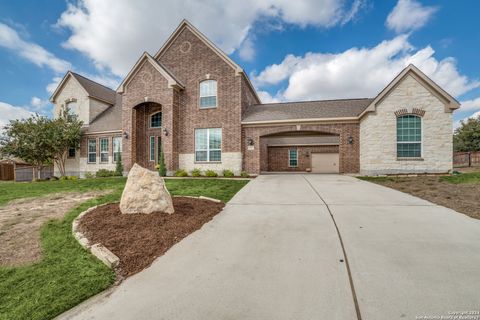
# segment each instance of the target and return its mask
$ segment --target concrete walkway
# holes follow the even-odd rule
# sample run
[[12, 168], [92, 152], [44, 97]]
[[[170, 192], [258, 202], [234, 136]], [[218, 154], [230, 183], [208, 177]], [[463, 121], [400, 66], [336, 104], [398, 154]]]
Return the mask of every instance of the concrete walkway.
[[480, 222], [450, 210], [397, 191], [345, 176], [344, 175], [265, 175], [253, 180], [232, 199], [223, 212], [202, 228], [176, 245], [149, 268], [125, 281], [112, 291], [97, 297], [61, 316], [61, 319], [260, 319], [280, 320], [285, 319], [413, 319], [417, 316], [434, 316], [447, 315], [452, 311], [480, 310]]

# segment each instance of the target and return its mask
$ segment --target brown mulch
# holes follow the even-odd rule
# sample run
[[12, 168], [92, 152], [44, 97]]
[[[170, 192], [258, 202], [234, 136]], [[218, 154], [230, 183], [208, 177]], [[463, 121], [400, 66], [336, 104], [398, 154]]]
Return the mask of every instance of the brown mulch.
[[175, 244], [190, 234], [199, 229], [223, 209], [224, 204], [202, 199], [183, 197], [173, 197], [175, 211], [172, 215], [162, 213], [142, 214], [121, 214], [118, 203], [102, 206], [90, 212], [80, 220], [80, 229], [92, 243], [100, 243], [119, 257], [120, 262], [116, 271], [120, 276], [127, 277], [132, 275], [151, 265], [156, 258], [162, 255]]
[[381, 185], [389, 187], [418, 197], [439, 205], [447, 207], [476, 219], [480, 219], [480, 184], [454, 184], [440, 180], [440, 176], [419, 176], [415, 177], [395, 177], [391, 179], [394, 181], [371, 181]]

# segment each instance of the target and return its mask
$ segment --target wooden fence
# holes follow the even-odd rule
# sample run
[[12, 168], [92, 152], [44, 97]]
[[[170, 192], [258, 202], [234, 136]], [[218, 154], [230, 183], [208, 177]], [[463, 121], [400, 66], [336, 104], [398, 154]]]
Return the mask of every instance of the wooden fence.
[[453, 163], [454, 167], [463, 167], [480, 166], [480, 151], [476, 151], [478, 152], [455, 152], [453, 158]]
[[14, 165], [9, 163], [0, 163], [0, 180], [14, 180], [15, 175], [14, 174]]

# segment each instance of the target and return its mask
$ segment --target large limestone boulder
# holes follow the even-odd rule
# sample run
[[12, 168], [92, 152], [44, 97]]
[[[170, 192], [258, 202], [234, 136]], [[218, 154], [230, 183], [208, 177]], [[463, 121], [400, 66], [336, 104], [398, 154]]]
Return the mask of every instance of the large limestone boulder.
[[155, 212], [161, 212], [170, 214], [174, 212], [173, 202], [171, 196], [166, 188], [165, 183], [163, 178], [159, 176], [157, 172], [146, 169], [135, 163], [129, 172], [127, 181], [121, 198], [120, 209], [123, 214], [144, 213], [149, 214]]

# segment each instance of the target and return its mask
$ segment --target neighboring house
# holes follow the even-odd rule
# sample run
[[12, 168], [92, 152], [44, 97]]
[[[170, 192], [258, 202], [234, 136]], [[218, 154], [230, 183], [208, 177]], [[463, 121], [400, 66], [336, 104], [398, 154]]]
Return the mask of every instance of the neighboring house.
[[67, 74], [51, 98], [57, 111], [68, 106], [75, 111], [86, 124], [80, 150], [72, 150], [67, 170], [81, 175], [103, 168], [114, 169], [116, 156], [121, 153], [126, 172], [136, 163], [153, 170], [159, 158], [160, 147], [164, 152], [169, 175], [178, 169], [191, 170], [195, 168], [219, 171], [229, 169], [238, 174], [243, 171], [253, 174], [269, 171], [306, 171], [332, 173], [392, 174], [397, 173], [437, 173], [452, 170], [452, 112], [460, 106], [458, 102], [413, 65], [406, 67], [377, 97], [369, 99], [350, 99], [262, 104], [245, 71], [187, 21], [183, 21], [155, 55], [143, 54], [122, 82], [116, 92], [72, 72]]

